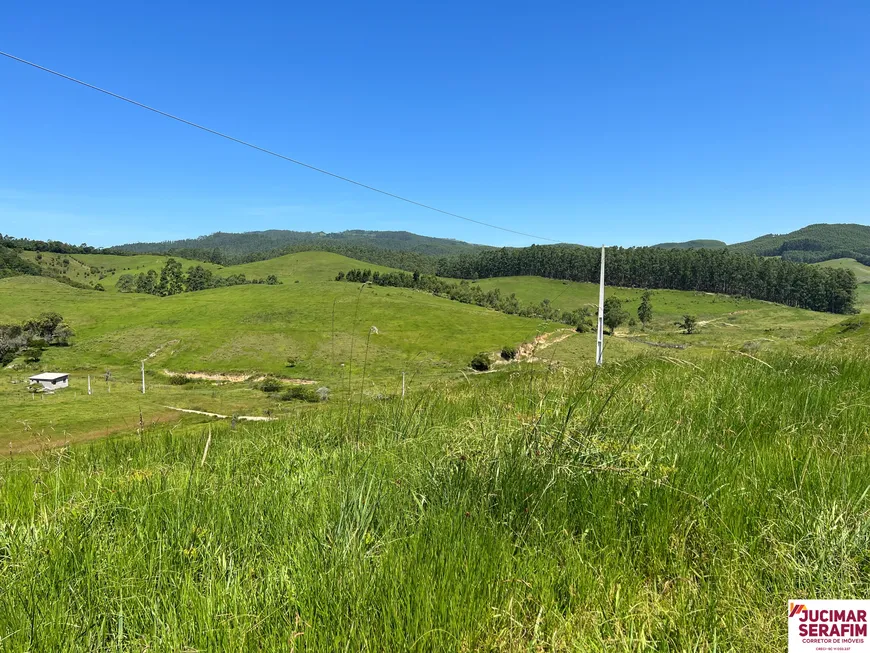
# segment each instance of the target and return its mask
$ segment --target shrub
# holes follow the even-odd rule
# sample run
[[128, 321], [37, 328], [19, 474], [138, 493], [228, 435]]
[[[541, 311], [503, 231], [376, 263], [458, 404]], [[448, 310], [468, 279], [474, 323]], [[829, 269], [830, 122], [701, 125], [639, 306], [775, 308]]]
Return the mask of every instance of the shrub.
[[172, 374], [169, 378], [169, 384], [177, 386], [185, 385], [190, 383], [194, 380], [183, 374]]
[[485, 371], [489, 370], [491, 365], [491, 361], [489, 355], [486, 353], [481, 352], [474, 356], [470, 362], [470, 366], [473, 370], [480, 371]]
[[676, 325], [683, 330], [685, 334], [690, 335], [696, 333], [698, 327], [697, 322], [697, 318], [693, 315], [687, 314], [683, 316], [683, 322], [677, 322]]
[[295, 385], [288, 388], [278, 397], [283, 401], [299, 400], [313, 403], [321, 401], [319, 394], [315, 391], [308, 387], [300, 385]]
[[280, 381], [273, 377], [265, 377], [256, 387], [262, 391], [268, 393], [281, 391], [282, 385]]

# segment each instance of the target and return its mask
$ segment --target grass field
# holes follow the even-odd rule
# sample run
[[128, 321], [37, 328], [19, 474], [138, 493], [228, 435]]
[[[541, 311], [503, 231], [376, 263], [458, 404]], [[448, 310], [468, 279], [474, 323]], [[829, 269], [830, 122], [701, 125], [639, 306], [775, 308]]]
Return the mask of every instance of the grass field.
[[866, 426], [870, 421], [868, 358], [815, 353], [758, 360], [718, 355], [691, 365], [664, 358], [608, 365], [600, 374], [532, 367], [441, 384], [437, 392], [411, 392], [405, 401], [333, 403], [277, 423], [227, 427], [207, 426], [150, 427], [142, 434], [5, 461], [0, 487], [0, 632], [4, 650], [181, 650], [558, 651], [784, 651], [787, 599], [867, 596], [870, 541]]
[[[40, 253], [25, 251], [21, 256], [38, 264], [43, 268], [62, 274], [75, 281], [89, 285], [101, 284], [107, 291], [115, 289], [119, 277], [124, 274], [136, 275], [153, 269], [159, 273], [168, 257], [153, 255], [143, 255], [125, 256], [98, 254], [70, 254]], [[218, 274], [223, 267], [208, 263], [178, 258], [185, 270], [190, 266], [201, 265]]]
[[866, 266], [851, 258], [843, 258], [841, 259], [835, 259], [815, 264], [816, 265], [838, 268], [849, 269], [855, 273], [858, 282], [857, 297], [857, 307], [864, 311], [870, 311], [870, 267]]
[[[41, 263], [67, 270], [70, 277], [86, 284], [95, 281], [91, 267], [99, 269], [106, 292], [80, 290], [45, 278], [23, 277], [0, 280], [0, 323], [21, 321], [46, 311], [60, 312], [76, 331], [73, 347], [47, 349], [40, 364], [0, 372], [0, 402], [8, 419], [0, 423], [0, 443], [13, 450], [33, 448], [50, 434], [72, 441], [120, 431], [139, 421], [140, 408], [145, 421], [173, 419], [165, 404], [223, 414], [279, 415], [295, 408], [255, 390], [252, 383], [198, 384], [196, 388], [168, 386], [163, 371], [279, 376], [312, 381], [338, 395], [352, 391], [370, 397], [399, 393], [402, 371], [408, 384], [423, 385], [462, 374], [475, 352], [486, 351], [496, 356], [501, 347], [533, 341], [539, 334], [561, 330], [564, 326], [503, 314], [409, 290], [334, 282], [336, 271], [359, 267], [388, 270], [329, 253], [307, 252], [215, 271], [221, 274], [244, 273], [250, 278], [277, 274], [282, 284], [238, 286], [165, 297], [119, 293], [113, 288], [119, 274], [163, 267], [165, 256], [72, 255], [67, 265], [45, 253]], [[607, 359], [620, 360], [679, 352], [683, 358], [707, 358], [723, 351], [759, 352], [863, 344], [859, 332], [812, 340], [838, 324], [843, 318], [766, 303], [701, 293], [654, 291], [654, 322], [646, 329], [623, 327], [606, 343]], [[515, 294], [525, 303], [548, 299], [559, 308], [572, 309], [597, 302], [596, 286], [531, 277], [480, 280], [480, 286]], [[560, 334], [556, 345], [537, 348], [534, 359], [578, 368], [593, 358], [594, 334]], [[72, 389], [34, 401], [21, 382], [35, 371], [72, 372]], [[102, 392], [88, 397], [84, 392], [87, 374], [100, 379], [107, 370], [130, 391], [128, 399]], [[683, 336], [673, 323], [685, 313], [697, 314], [702, 326], [698, 335]], [[626, 299], [630, 314], [635, 314], [641, 290], [612, 288], [607, 292]], [[144, 397], [135, 393], [141, 359], [147, 362], [149, 393]]]
[[[606, 340], [604, 369], [591, 367], [595, 335], [406, 290], [333, 281], [336, 271], [369, 266], [334, 254], [304, 253], [215, 271], [261, 277], [277, 273], [281, 285], [246, 285], [164, 297], [116, 292], [117, 275], [162, 267], [165, 257], [82, 257], [40, 262], [82, 283], [103, 283], [107, 291], [81, 290], [40, 276], [0, 279], [0, 323], [26, 320], [44, 311], [58, 311], [77, 332], [71, 347], [49, 347], [38, 366], [17, 361], [0, 373], [0, 449], [0, 466], [0, 650], [232, 650], [779, 651], [785, 649], [785, 605], [788, 598], [861, 597], [870, 589], [867, 425], [870, 421], [870, 316], [830, 315], [705, 293], [653, 291], [654, 321], [646, 328], [624, 326]], [[595, 285], [515, 276], [477, 282], [530, 302], [571, 309], [597, 302]], [[332, 390], [324, 404], [283, 399], [258, 389], [257, 379], [267, 374]], [[466, 369], [472, 354], [524, 343], [522, 360], [477, 375]], [[72, 372], [70, 388], [48, 395], [31, 395], [22, 382], [37, 369]], [[165, 372], [237, 375], [174, 386]], [[634, 316], [642, 291], [609, 287]], [[684, 336], [673, 323], [687, 312], [699, 317], [700, 332]], [[232, 423], [176, 408], [275, 420]], [[139, 360], [147, 363], [146, 394], [140, 394]]]
[[[77, 333], [72, 347], [47, 349], [37, 369], [70, 372], [77, 394], [63, 391], [34, 403], [21, 382], [37, 368], [32, 366], [0, 372], [0, 402], [8, 419], [0, 423], [0, 443], [12, 442], [14, 447], [28, 446], [35, 433], [61, 428], [69, 439], [87, 438], [100, 431], [115, 431], [138, 420], [140, 403], [147, 420], [167, 417], [159, 403], [181, 406], [192, 397], [188, 389], [165, 385], [165, 379], [148, 377], [156, 392], [144, 401], [121, 402], [104, 394], [83, 399], [87, 374], [100, 377], [109, 369], [117, 380], [134, 387], [139, 377], [139, 361], [146, 359], [148, 371], [268, 374], [314, 381], [336, 393], [346, 392], [349, 375], [355, 392], [363, 390], [366, 396], [399, 392], [403, 370], [409, 383], [419, 384], [460, 373], [477, 351], [497, 351], [505, 344], [519, 344], [558, 326], [456, 303], [414, 291], [334, 282], [335, 272], [358, 263], [334, 254], [304, 253], [272, 261], [284, 282], [277, 286], [255, 285], [231, 287], [161, 298], [148, 295], [80, 290], [42, 277], [20, 277], [0, 280], [0, 323], [21, 321], [45, 311], [60, 312]], [[246, 410], [255, 415], [284, 409], [284, 404], [262, 401], [262, 393], [225, 384], [213, 389], [217, 396], [198, 398], [205, 410], [226, 414]], [[61, 397], [78, 396], [78, 409]]]

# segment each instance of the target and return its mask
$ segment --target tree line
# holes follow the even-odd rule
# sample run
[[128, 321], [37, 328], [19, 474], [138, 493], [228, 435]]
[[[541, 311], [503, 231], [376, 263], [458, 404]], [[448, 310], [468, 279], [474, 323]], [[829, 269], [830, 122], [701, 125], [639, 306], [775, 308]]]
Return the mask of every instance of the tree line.
[[125, 274], [119, 277], [116, 286], [121, 293], [144, 293], [159, 296], [168, 296], [183, 293], [236, 285], [255, 284], [277, 285], [279, 281], [277, 275], [269, 275], [264, 279], [256, 278], [248, 280], [244, 274], [235, 274], [225, 277], [219, 276], [200, 265], [192, 266], [185, 272], [181, 263], [173, 258], [168, 258], [159, 274], [152, 269], [137, 275]]
[[567, 324], [582, 332], [592, 329], [591, 310], [587, 307], [581, 307], [574, 310], [561, 310], [552, 306], [549, 299], [544, 299], [538, 304], [523, 303], [512, 293], [505, 297], [498, 288], [486, 290], [466, 280], [455, 282], [447, 281], [434, 275], [402, 272], [391, 272], [383, 273], [366, 269], [352, 269], [347, 272], [339, 272], [335, 280], [357, 283], [372, 283], [376, 285], [405, 288], [423, 291], [466, 304], [471, 304], [518, 316], [538, 318]]
[[[836, 313], [853, 313], [857, 285], [856, 278], [851, 270], [812, 266], [776, 258], [763, 258], [722, 249], [690, 249], [628, 248], [612, 247], [607, 249], [605, 282], [609, 285], [639, 288], [670, 289], [719, 293], [764, 300], [807, 309]], [[527, 248], [489, 250], [441, 260], [436, 271], [439, 276], [469, 279], [529, 275], [574, 281], [597, 282], [599, 278], [600, 250], [587, 247], [560, 245], [544, 246], [534, 245]]]
[[4, 367], [20, 354], [25, 356], [27, 362], [38, 362], [44, 349], [50, 346], [67, 346], [74, 331], [65, 323], [62, 316], [53, 312], [40, 314], [37, 318], [31, 319], [19, 324], [0, 324], [0, 367]]
[[67, 254], [80, 254], [101, 253], [101, 248], [90, 246], [85, 243], [78, 245], [73, 245], [59, 241], [51, 240], [47, 241], [25, 238], [17, 238], [0, 233], [0, 246], [21, 250]]
[[855, 224], [814, 224], [787, 234], [776, 235], [770, 234], [742, 243], [731, 245], [731, 250], [762, 256], [777, 256], [799, 262], [813, 263], [840, 258], [852, 258], [865, 265], [870, 265], [870, 226]]

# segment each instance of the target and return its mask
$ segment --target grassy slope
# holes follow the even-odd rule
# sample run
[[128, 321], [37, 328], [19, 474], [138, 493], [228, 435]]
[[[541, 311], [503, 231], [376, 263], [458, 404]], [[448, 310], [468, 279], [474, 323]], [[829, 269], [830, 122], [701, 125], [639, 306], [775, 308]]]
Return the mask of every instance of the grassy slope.
[[[86, 374], [98, 376], [110, 368], [119, 383], [128, 383], [131, 399], [125, 402], [100, 390], [98, 419], [94, 417], [93, 400], [78, 411], [58, 394], [34, 406], [22, 389], [3, 380], [22, 378], [26, 374], [6, 372], [0, 379], [10, 420], [0, 427], [0, 436], [26, 443], [34, 432], [55, 428], [77, 437], [138, 422], [138, 404], [145, 406], [145, 420], [166, 417], [163, 403], [225, 414], [288, 410], [287, 405], [265, 398], [247, 386], [210, 390], [165, 386], [166, 378], [148, 377], [154, 391], [144, 399], [134, 397], [139, 361], [157, 351], [148, 361], [148, 371], [270, 373], [314, 380], [342, 393], [352, 346], [356, 385], [366, 364], [367, 394], [395, 392], [402, 370], [410, 373], [411, 382], [422, 383], [461, 370], [476, 351], [497, 351], [503, 345], [531, 340], [537, 333], [562, 327], [502, 314], [408, 290], [368, 286], [359, 297], [359, 285], [332, 281], [336, 271], [359, 267], [387, 270], [333, 254], [309, 252], [219, 270], [220, 274], [245, 273], [249, 278], [277, 274], [282, 285], [233, 287], [161, 298], [144, 295], [79, 290], [44, 278], [22, 277], [0, 281], [0, 322], [23, 320], [48, 309], [60, 312], [78, 333], [73, 347], [48, 349], [39, 368], [73, 372], [72, 390], [83, 397]], [[607, 342], [607, 360], [622, 360], [638, 355], [665, 355], [673, 351], [650, 346], [648, 341], [688, 346], [680, 355], [705, 357], [718, 350], [742, 348], [749, 352], [804, 345], [813, 335], [839, 322], [842, 318], [760, 302], [678, 291], [656, 291], [653, 296], [655, 320], [647, 332], [625, 328]], [[529, 303], [548, 298], [559, 308], [595, 307], [598, 289], [593, 285], [527, 277], [481, 280], [482, 288], [497, 287]], [[72, 275], [79, 260], [112, 273], [102, 281], [109, 288], [120, 273], [162, 268], [166, 257], [85, 255], [70, 257]], [[538, 359], [576, 365], [588, 363], [594, 349], [594, 334], [581, 334], [535, 353]], [[696, 336], [682, 336], [673, 322], [689, 311], [706, 323]], [[628, 301], [628, 312], [635, 314], [641, 290], [608, 289]], [[371, 325], [380, 331], [370, 338], [367, 358], [364, 345]], [[333, 301], [335, 305], [335, 339], [331, 338]], [[285, 366], [288, 356], [299, 361], [295, 368]]]
[[835, 259], [814, 264], [814, 265], [851, 270], [855, 273], [858, 283], [870, 282], [870, 267], [864, 265], [853, 259], [845, 258]]
[[[652, 295], [654, 319], [647, 331], [641, 331], [639, 326], [634, 328], [623, 327], [618, 333], [621, 337], [683, 345], [693, 352], [748, 347], [753, 350], [797, 344], [808, 336], [842, 320], [843, 317], [787, 307], [767, 302], [742, 299], [721, 295], [657, 289]], [[482, 280], [478, 283], [485, 289], [498, 288], [504, 293], [514, 293], [522, 301], [539, 301], [548, 297], [554, 306], [563, 309], [573, 309], [584, 306], [597, 311], [598, 289], [596, 284], [567, 282], [536, 277], [508, 277]], [[642, 289], [608, 288], [607, 293], [627, 300], [626, 308], [631, 316], [636, 317]], [[680, 334], [674, 323], [688, 313], [695, 315], [703, 324], [698, 334], [686, 336]], [[563, 356], [571, 360], [567, 350], [578, 348], [577, 354], [582, 357], [594, 344], [594, 334], [585, 334], [569, 345], [561, 347]], [[650, 350], [648, 345], [621, 343], [612, 342], [608, 346], [620, 355]]]
[[[118, 278], [125, 273], [135, 275], [153, 269], [159, 273], [168, 257], [152, 255], [140, 255], [126, 256], [95, 254], [68, 254], [42, 253], [42, 258], [38, 261], [36, 252], [22, 252], [23, 257], [37, 263], [42, 267], [62, 274], [76, 281], [90, 285], [100, 283], [107, 291], [115, 288]], [[213, 264], [178, 258], [185, 270], [192, 265], [201, 265], [219, 274], [222, 267]], [[98, 268], [99, 272], [95, 274], [91, 272], [91, 267]], [[69, 260], [68, 266], [63, 264], [63, 260]]]
[[[20, 321], [44, 311], [58, 311], [77, 332], [72, 348], [50, 348], [44, 355], [39, 369], [73, 372], [71, 391], [33, 402], [20, 385], [8, 383], [28, 376], [25, 372], [4, 371], [0, 377], [0, 393], [7, 394], [4, 413], [10, 418], [0, 425], [0, 440], [27, 441], [34, 430], [56, 427], [64, 403], [75, 391], [83, 402], [86, 374], [100, 375], [109, 368], [119, 383], [137, 384], [139, 361], [156, 352], [148, 361], [148, 370], [271, 373], [315, 380], [339, 392], [345, 385], [353, 348], [354, 386], [361, 381], [362, 366], [366, 365], [366, 394], [395, 391], [405, 370], [413, 383], [462, 370], [476, 351], [491, 351], [534, 338], [538, 331], [556, 328], [533, 320], [506, 315], [408, 290], [367, 286], [360, 295], [360, 285], [332, 281], [335, 272], [359, 264], [336, 254], [302, 253], [273, 260], [267, 273], [276, 272], [288, 281], [278, 286], [238, 286], [160, 298], [147, 295], [79, 290], [42, 277], [22, 277], [0, 280], [0, 322]], [[156, 394], [145, 399], [146, 420], [164, 412], [157, 408], [158, 402], [228, 414], [242, 411], [246, 397], [253, 413], [283, 409], [283, 405], [264, 403], [255, 391], [227, 396], [228, 388], [211, 393], [160, 385], [160, 378], [151, 378]], [[101, 385], [99, 400], [106, 429], [138, 422], [139, 399], [134, 397], [127, 404], [106, 395]], [[90, 417], [76, 428], [70, 419], [63, 428], [73, 438], [94, 432]], [[90, 404], [80, 403], [82, 417], [93, 410], [93, 397]], [[380, 331], [371, 337], [366, 357], [366, 342], [371, 325]], [[292, 370], [285, 363], [289, 356], [299, 361]], [[333, 304], [335, 308], [335, 338], [331, 337]]]
[[784, 609], [789, 598], [867, 597], [870, 538], [867, 491], [870, 365], [863, 357], [770, 357], [770, 367], [740, 356], [687, 366], [667, 360], [608, 367], [599, 375], [493, 375], [409, 396], [406, 402], [379, 402], [362, 406], [359, 431], [341, 403], [275, 424], [216, 429], [204, 466], [205, 429], [153, 429], [137, 436], [6, 463], [0, 491], [0, 626], [6, 650], [134, 650], [605, 651], [782, 651], [786, 649]]
[[851, 269], [855, 274], [858, 282], [856, 306], [863, 311], [870, 311], [870, 267], [863, 265], [854, 259], [846, 258], [842, 258], [822, 262], [813, 265], [817, 265], [845, 269]]

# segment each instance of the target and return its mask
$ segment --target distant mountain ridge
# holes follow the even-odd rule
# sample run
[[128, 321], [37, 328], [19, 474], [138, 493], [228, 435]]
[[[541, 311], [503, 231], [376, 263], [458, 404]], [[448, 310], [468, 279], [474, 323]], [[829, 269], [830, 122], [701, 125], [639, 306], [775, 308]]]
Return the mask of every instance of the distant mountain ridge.
[[728, 247], [725, 242], [718, 240], [697, 239], [681, 242], [675, 242], [661, 243], [653, 246], [653, 247], [663, 249], [715, 249]]
[[770, 234], [748, 241], [731, 245], [729, 249], [744, 253], [768, 257], [777, 256], [797, 262], [812, 263], [841, 258], [852, 258], [866, 265], [870, 265], [870, 226], [849, 223], [833, 224], [822, 223], [810, 225], [787, 234]]
[[168, 254], [222, 264], [247, 263], [302, 251], [326, 251], [386, 266], [427, 271], [434, 271], [434, 261], [439, 258], [479, 252], [491, 248], [458, 240], [423, 236], [404, 231], [383, 231], [349, 230], [335, 233], [282, 230], [261, 231], [234, 233], [218, 232], [192, 239], [146, 243], [133, 243], [107, 248], [105, 253], [138, 254]]
[[786, 234], [768, 234], [748, 241], [727, 245], [723, 241], [702, 239], [658, 244], [652, 247], [666, 249], [696, 249], [727, 248], [732, 251], [764, 257], [778, 257], [797, 262], [814, 263], [843, 258], [854, 259], [865, 265], [870, 265], [870, 226], [851, 223], [820, 223], [810, 225]]
[[120, 251], [134, 253], [165, 253], [171, 251], [188, 249], [207, 250], [218, 248], [230, 255], [242, 256], [269, 251], [301, 243], [308, 244], [324, 242], [335, 242], [353, 246], [364, 246], [436, 256], [443, 256], [473, 251], [488, 247], [453, 239], [424, 236], [405, 231], [386, 231], [348, 230], [340, 232], [309, 232], [286, 230], [266, 230], [238, 233], [218, 232], [197, 238], [158, 242], [130, 243], [109, 248], [105, 251]]

